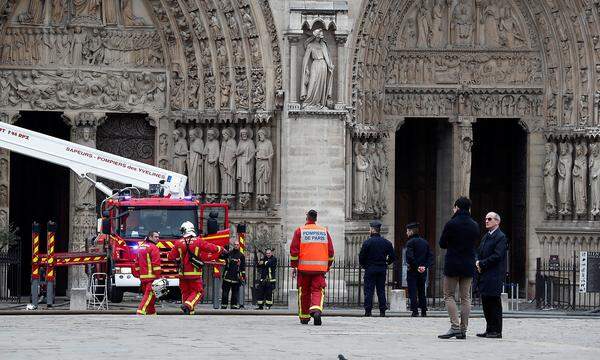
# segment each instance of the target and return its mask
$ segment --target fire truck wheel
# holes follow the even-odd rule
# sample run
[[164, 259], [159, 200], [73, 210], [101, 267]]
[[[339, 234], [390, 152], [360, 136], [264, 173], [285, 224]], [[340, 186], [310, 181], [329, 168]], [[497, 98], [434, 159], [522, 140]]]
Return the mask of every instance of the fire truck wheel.
[[124, 294], [123, 290], [122, 290], [115, 286], [109, 286], [107, 290], [108, 290], [108, 298], [111, 303], [121, 303], [123, 299], [123, 294]]

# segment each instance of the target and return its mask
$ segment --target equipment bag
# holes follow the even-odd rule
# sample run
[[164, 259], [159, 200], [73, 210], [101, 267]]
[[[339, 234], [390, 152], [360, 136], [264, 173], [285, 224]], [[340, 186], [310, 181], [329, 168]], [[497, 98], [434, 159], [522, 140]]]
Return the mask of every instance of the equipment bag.
[[204, 266], [204, 262], [192, 252], [190, 250], [188, 242], [186, 240], [186, 248], [188, 255], [189, 260], [192, 265], [197, 269], [203, 268], [201, 267]]

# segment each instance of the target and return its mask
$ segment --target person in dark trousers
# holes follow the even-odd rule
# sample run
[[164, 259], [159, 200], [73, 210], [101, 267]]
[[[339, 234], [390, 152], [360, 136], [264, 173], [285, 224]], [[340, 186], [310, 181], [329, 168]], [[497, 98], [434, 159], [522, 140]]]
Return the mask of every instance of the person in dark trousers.
[[427, 241], [419, 235], [419, 223], [414, 222], [406, 225], [406, 233], [409, 239], [406, 245], [406, 261], [408, 266], [407, 273], [407, 281], [410, 300], [410, 305], [412, 313], [411, 316], [415, 317], [419, 315], [418, 309], [420, 308], [422, 317], [427, 317], [427, 305], [426, 290], [425, 286], [428, 274], [428, 269], [434, 264], [434, 256]]
[[487, 231], [481, 242], [478, 251], [478, 259], [476, 262], [476, 267], [479, 274], [478, 287], [481, 297], [484, 315], [486, 320], [486, 332], [477, 334], [477, 336], [487, 338], [502, 338], [502, 311], [501, 296], [506, 270], [507, 236], [498, 228], [501, 221], [500, 216], [494, 212], [489, 212], [485, 218], [485, 226]]
[[219, 229], [218, 220], [218, 212], [216, 211], [212, 211], [209, 213], [209, 217], [207, 220], [207, 235], [211, 235], [217, 233]]
[[385, 317], [387, 306], [385, 291], [386, 276], [387, 266], [396, 260], [396, 256], [391, 242], [381, 236], [380, 233], [382, 224], [379, 220], [370, 221], [370, 236], [362, 245], [359, 255], [359, 265], [365, 269], [364, 282], [365, 286], [364, 291], [365, 299], [364, 304], [365, 312], [365, 316], [371, 316], [372, 312], [374, 291], [376, 287], [380, 312], [380, 316]]
[[[451, 327], [447, 333], [437, 336], [442, 339], [449, 339], [455, 337], [459, 339], [466, 339], [471, 303], [471, 288], [472, 280], [475, 274], [475, 246], [480, 236], [478, 224], [472, 218], [470, 214], [471, 202], [467, 197], [461, 197], [455, 201], [453, 209], [454, 214], [451, 220], [446, 223], [439, 241], [440, 248], [447, 250], [445, 255], [443, 289], [445, 303], [450, 317]], [[455, 297], [457, 287], [458, 287], [461, 301], [460, 321], [459, 322], [458, 309]]]
[[[234, 244], [234, 249], [228, 253], [225, 258], [226, 264], [225, 262], [222, 278], [222, 301], [221, 308], [226, 310], [228, 301], [231, 309], [240, 309], [238, 298], [239, 291], [241, 283], [245, 280], [246, 276], [245, 271], [245, 257], [240, 251], [240, 244], [236, 241]], [[229, 301], [229, 293], [231, 290], [231, 300]]]
[[257, 310], [262, 310], [265, 308], [270, 309], [273, 304], [273, 290], [275, 289], [276, 281], [277, 258], [272, 253], [272, 249], [267, 249], [262, 260], [258, 261], [258, 257], [255, 252], [255, 256], [260, 278], [257, 287]]

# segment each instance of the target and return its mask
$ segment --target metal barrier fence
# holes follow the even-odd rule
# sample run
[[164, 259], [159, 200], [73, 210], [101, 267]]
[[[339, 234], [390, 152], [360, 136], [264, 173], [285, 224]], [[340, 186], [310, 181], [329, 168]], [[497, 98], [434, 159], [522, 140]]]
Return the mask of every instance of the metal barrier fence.
[[0, 251], [0, 301], [7, 302], [20, 302], [21, 296], [21, 244], [20, 242], [5, 251]]
[[588, 310], [600, 307], [600, 293], [585, 293], [579, 292], [579, 278], [580, 274], [579, 265], [579, 254], [575, 251], [571, 259], [563, 259], [557, 262], [539, 258], [536, 259], [536, 307], [539, 309], [555, 309]]
[[[364, 299], [364, 270], [356, 263], [336, 259], [326, 276], [327, 284], [325, 291], [325, 302], [326, 306], [343, 307], [362, 307]], [[292, 274], [289, 258], [279, 258], [276, 272], [276, 285], [273, 295], [274, 304], [280, 306], [288, 306], [288, 290], [297, 288], [297, 279]], [[255, 303], [255, 290], [253, 285], [257, 284], [260, 277], [257, 265], [253, 260], [247, 260], [246, 265], [247, 280], [244, 289], [244, 300], [245, 304]], [[205, 295], [202, 303], [212, 303], [214, 287], [212, 271], [204, 271]], [[394, 286], [393, 278], [393, 270], [390, 266], [387, 276], [386, 292], [389, 297]], [[217, 289], [219, 299], [221, 295], [221, 289]], [[377, 304], [376, 295], [373, 304]]]

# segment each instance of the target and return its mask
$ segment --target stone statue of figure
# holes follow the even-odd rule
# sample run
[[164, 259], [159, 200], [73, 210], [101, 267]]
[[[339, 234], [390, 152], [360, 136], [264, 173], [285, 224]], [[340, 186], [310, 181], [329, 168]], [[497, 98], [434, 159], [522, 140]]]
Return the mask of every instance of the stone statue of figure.
[[369, 163], [367, 157], [368, 147], [366, 143], [356, 143], [355, 146], [354, 192], [354, 213], [361, 214], [365, 213], [367, 205], [367, 187]]
[[324, 40], [323, 30], [318, 29], [313, 32], [313, 36], [307, 39], [305, 46], [306, 50], [304, 55], [302, 68], [303, 70], [302, 77], [301, 96], [300, 98], [305, 108], [314, 109], [322, 109], [331, 105], [333, 74], [334, 66], [330, 57], [326, 42]]
[[508, 3], [502, 8], [501, 12], [501, 16], [499, 20], [498, 27], [498, 33], [500, 45], [506, 47], [514, 47], [525, 40], [519, 32], [518, 26], [516, 20], [513, 15], [512, 10], [510, 3]]
[[[76, 210], [92, 210], [96, 208], [95, 189], [94, 184], [90, 181], [79, 176], [76, 176], [75, 196], [76, 200], [75, 205]], [[78, 135], [76, 142], [81, 145], [93, 148], [97, 147], [93, 136], [91, 127], [87, 126], [77, 128]], [[90, 175], [90, 178], [95, 179], [94, 175]]]
[[379, 214], [380, 205], [379, 200], [380, 200], [381, 186], [381, 165], [376, 143], [369, 143], [369, 160], [371, 168], [372, 195], [371, 194], [370, 205], [371, 207], [376, 214]]
[[264, 128], [260, 128], [257, 132], [257, 136], [256, 163], [256, 193], [258, 199], [262, 196], [267, 196], [266, 200], [268, 201], [268, 197], [271, 193], [272, 169], [272, 159], [274, 155], [274, 151], [272, 143], [268, 135], [268, 130]]
[[560, 153], [558, 163], [558, 192], [560, 204], [559, 213], [561, 215], [567, 215], [571, 214], [571, 187], [572, 183], [571, 181], [573, 161], [572, 155], [573, 149], [571, 143], [567, 142], [563, 142], [559, 144]]
[[446, 16], [446, 0], [435, 0], [434, 5], [432, 11], [432, 25], [431, 30], [432, 34], [431, 45], [434, 47], [441, 47], [445, 45], [446, 32], [443, 27], [444, 23], [444, 19]]
[[237, 146], [236, 155], [237, 169], [238, 191], [240, 193], [253, 193], [254, 177], [254, 160], [256, 149], [252, 137], [253, 137], [252, 130], [247, 128], [241, 128], [239, 135], [239, 141]]
[[221, 172], [221, 195], [235, 195], [236, 165], [236, 155], [237, 145], [235, 139], [235, 132], [233, 128], [224, 128], [221, 133], [222, 139], [219, 159], [219, 163]]
[[480, 24], [482, 29], [481, 34], [482, 38], [481, 41], [481, 45], [486, 45], [487, 47], [494, 48], [499, 45], [498, 30], [498, 20], [499, 16], [496, 2], [492, 0], [487, 0], [482, 6], [482, 8], [480, 20]]
[[590, 143], [589, 171], [590, 181], [590, 191], [591, 213], [593, 217], [600, 215], [600, 142]]
[[587, 147], [585, 143], [578, 143], [575, 147], [575, 158], [573, 168], [573, 197], [575, 214], [579, 217], [586, 215], [587, 211], [587, 167], [588, 163], [587, 158]]
[[61, 24], [64, 17], [64, 14], [66, 6], [66, 0], [52, 0], [51, 19], [51, 21], [53, 25], [57, 25]]
[[380, 168], [379, 172], [381, 177], [379, 197], [379, 203], [380, 207], [381, 215], [385, 215], [387, 213], [386, 194], [387, 193], [386, 189], [389, 172], [388, 164], [387, 159], [387, 154], [383, 140], [377, 143], [377, 150], [379, 158]]
[[203, 156], [204, 152], [204, 145], [202, 128], [194, 128], [189, 131], [190, 148], [187, 166], [188, 164], [189, 187], [192, 194], [199, 194], [203, 192], [204, 182], [203, 178], [204, 174], [204, 160]]
[[421, 2], [418, 8], [416, 17], [417, 23], [417, 47], [429, 47], [431, 44], [431, 38], [432, 34], [431, 25], [431, 9], [428, 9], [427, 2]]
[[28, 6], [27, 11], [21, 14], [18, 18], [19, 22], [23, 23], [36, 24], [41, 24], [44, 19], [44, 14], [45, 0], [30, 0]]
[[123, 18], [125, 25], [130, 26], [141, 26], [145, 25], [143, 18], [139, 17], [134, 14], [133, 4], [133, 0], [122, 0], [122, 10]]
[[101, 6], [101, 0], [73, 0], [74, 9], [76, 17], [86, 16], [90, 17], [95, 18], [99, 17], [99, 10]]
[[218, 130], [214, 128], [209, 128], [207, 131], [207, 140], [203, 151], [204, 159], [204, 189], [205, 193], [213, 196], [219, 193], [219, 157], [220, 153], [218, 137]]
[[102, 8], [104, 23], [107, 25], [116, 25], [118, 22], [118, 0], [102, 0]]
[[375, 212], [376, 205], [375, 186], [376, 181], [375, 176], [375, 170], [373, 154], [374, 150], [374, 144], [367, 142], [366, 145], [366, 151], [365, 155], [368, 163], [366, 189], [367, 193], [366, 200], [366, 206], [365, 213], [371, 213]]
[[472, 6], [464, 0], [459, 0], [455, 7], [453, 11], [452, 17], [453, 39], [455, 45], [471, 45], [472, 36], [473, 32], [473, 21]]
[[464, 196], [469, 197], [470, 190], [471, 170], [472, 155], [471, 152], [473, 141], [470, 137], [463, 137], [461, 145], [462, 146], [461, 157], [461, 170], [460, 174], [461, 178], [460, 187], [460, 196]]
[[556, 179], [558, 155], [557, 154], [557, 148], [556, 144], [552, 142], [548, 142], [545, 146], [546, 157], [543, 168], [545, 197], [545, 210], [547, 215], [551, 216], [556, 214]]
[[173, 158], [173, 171], [182, 174], [186, 174], [186, 165], [188, 154], [188, 146], [187, 142], [185, 138], [185, 129], [175, 129], [173, 132], [174, 145]]

